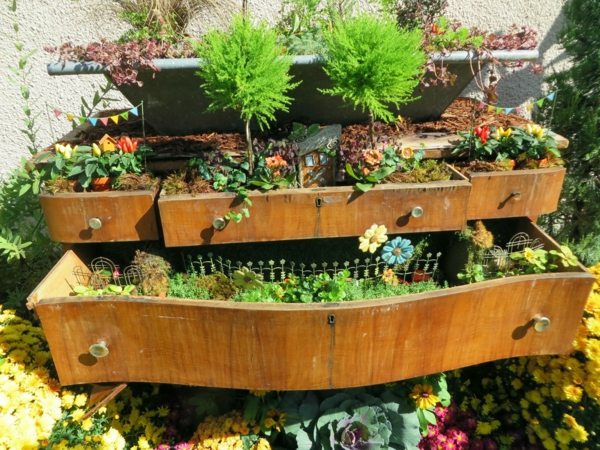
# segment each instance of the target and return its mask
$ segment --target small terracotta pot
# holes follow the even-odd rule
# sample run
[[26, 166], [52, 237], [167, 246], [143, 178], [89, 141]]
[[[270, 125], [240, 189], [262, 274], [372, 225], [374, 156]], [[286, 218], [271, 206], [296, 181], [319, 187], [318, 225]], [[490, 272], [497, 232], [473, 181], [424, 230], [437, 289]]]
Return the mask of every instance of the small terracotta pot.
[[111, 179], [108, 177], [101, 177], [99, 178], [94, 178], [91, 182], [90, 186], [91, 186], [92, 191], [99, 192], [107, 191], [111, 189]]
[[423, 269], [418, 269], [413, 272], [412, 277], [412, 282], [420, 282], [427, 281], [431, 279], [431, 274], [426, 273]]

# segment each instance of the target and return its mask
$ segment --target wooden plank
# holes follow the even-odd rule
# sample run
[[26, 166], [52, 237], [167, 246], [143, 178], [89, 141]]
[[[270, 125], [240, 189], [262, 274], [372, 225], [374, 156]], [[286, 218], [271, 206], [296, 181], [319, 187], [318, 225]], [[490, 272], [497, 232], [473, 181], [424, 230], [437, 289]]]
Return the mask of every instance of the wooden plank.
[[83, 273], [87, 274], [91, 273], [87, 266], [74, 251], [68, 249], [57, 263], [37, 286], [27, 298], [27, 307], [32, 310], [40, 299], [52, 297], [68, 297], [72, 291], [72, 288], [79, 283], [73, 269], [79, 267]]
[[[40, 201], [48, 227], [50, 236], [54, 241], [69, 243], [111, 242], [122, 241], [155, 240], [159, 239], [157, 218], [154, 203], [158, 192], [158, 186], [152, 190], [123, 192], [119, 191], [74, 193], [40, 194]], [[89, 225], [92, 218], [99, 219], [101, 227], [95, 230]]]
[[[231, 208], [240, 210], [241, 206], [234, 201], [234, 195], [229, 193], [161, 196], [158, 202], [164, 238], [166, 247], [239, 242], [249, 242], [328, 237], [357, 236], [374, 223], [385, 224], [389, 233], [416, 232], [463, 229], [466, 223], [466, 206], [469, 197], [470, 185], [464, 178], [455, 180], [416, 184], [384, 184], [376, 186], [367, 193], [361, 193], [348, 186], [307, 189], [284, 189], [266, 193], [252, 192], [250, 198], [253, 204], [250, 208], [251, 217], [243, 220], [241, 224], [229, 223], [222, 231], [213, 228], [213, 221], [224, 216]], [[423, 209], [422, 217], [414, 217], [410, 214], [416, 206]]]
[[90, 394], [87, 406], [88, 410], [82, 418], [82, 421], [94, 415], [100, 409], [112, 400], [127, 387], [126, 383], [115, 384], [113, 383], [108, 385], [94, 385]]
[[471, 182], [472, 186], [468, 204], [467, 215], [468, 220], [513, 217], [531, 217], [555, 211], [557, 207], [566, 171], [564, 167], [554, 167], [541, 169], [472, 173], [468, 176]]
[[[340, 388], [396, 381], [507, 357], [568, 352], [580, 321], [582, 311], [594, 278], [587, 273], [556, 273], [505, 278], [423, 294], [384, 299], [336, 304], [288, 305], [246, 304], [212, 301], [182, 301], [146, 298], [63, 298], [42, 300], [36, 306], [62, 385], [108, 382], [155, 382], [231, 388], [281, 390]], [[104, 340], [111, 351], [107, 357], [95, 360], [88, 352], [89, 345]], [[541, 334], [532, 329], [532, 320], [537, 314], [551, 318], [551, 327]]]

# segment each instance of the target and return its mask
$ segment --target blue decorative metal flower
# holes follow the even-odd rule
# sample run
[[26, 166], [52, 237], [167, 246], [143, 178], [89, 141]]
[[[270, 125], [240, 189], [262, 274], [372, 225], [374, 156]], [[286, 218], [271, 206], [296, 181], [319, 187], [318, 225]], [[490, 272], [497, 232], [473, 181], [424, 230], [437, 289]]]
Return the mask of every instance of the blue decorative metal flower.
[[401, 237], [397, 237], [386, 244], [383, 248], [381, 255], [382, 259], [388, 264], [391, 265], [402, 264], [409, 260], [413, 254], [414, 248], [410, 240]]

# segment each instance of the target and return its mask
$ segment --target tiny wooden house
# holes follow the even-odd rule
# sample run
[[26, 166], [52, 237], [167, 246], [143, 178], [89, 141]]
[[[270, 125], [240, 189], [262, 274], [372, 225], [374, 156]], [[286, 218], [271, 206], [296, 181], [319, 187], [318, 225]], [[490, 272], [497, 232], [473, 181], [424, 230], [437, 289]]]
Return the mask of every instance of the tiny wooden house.
[[313, 135], [309, 136], [302, 141], [298, 142], [298, 156], [301, 186], [307, 188], [329, 186], [335, 185], [336, 165], [335, 156], [338, 152], [341, 133], [342, 128], [340, 124], [322, 127]]
[[105, 134], [99, 141], [99, 146], [103, 153], [108, 152], [112, 152], [116, 150], [117, 141], [109, 135]]

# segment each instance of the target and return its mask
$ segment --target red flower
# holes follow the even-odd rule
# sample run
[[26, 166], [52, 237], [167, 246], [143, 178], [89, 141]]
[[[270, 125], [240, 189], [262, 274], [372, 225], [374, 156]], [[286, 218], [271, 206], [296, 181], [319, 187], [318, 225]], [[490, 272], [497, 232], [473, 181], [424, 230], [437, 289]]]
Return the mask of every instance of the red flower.
[[136, 149], [137, 149], [139, 144], [139, 140], [137, 139], [133, 139], [127, 136], [122, 136], [117, 142], [117, 147], [125, 153], [134, 153]]
[[477, 136], [480, 140], [482, 144], [486, 143], [490, 135], [490, 129], [487, 125], [482, 127], [476, 127], [473, 132], [475, 136]]

